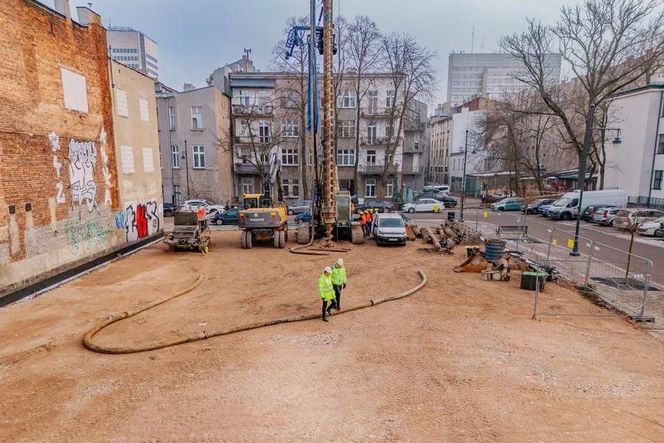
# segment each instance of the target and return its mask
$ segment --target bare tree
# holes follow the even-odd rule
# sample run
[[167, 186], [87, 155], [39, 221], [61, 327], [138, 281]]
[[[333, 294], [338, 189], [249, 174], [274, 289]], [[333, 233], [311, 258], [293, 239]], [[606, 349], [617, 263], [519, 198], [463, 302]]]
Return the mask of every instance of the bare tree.
[[378, 195], [384, 198], [387, 182], [395, 166], [394, 161], [397, 150], [401, 143], [401, 135], [404, 128], [405, 118], [415, 99], [427, 102], [432, 99], [435, 88], [435, 73], [432, 65], [436, 54], [418, 44], [414, 37], [408, 35], [395, 33], [383, 36], [381, 40], [383, 63], [388, 74], [393, 96], [387, 106], [387, 130], [385, 158]]
[[[308, 47], [296, 45], [291, 56], [286, 59], [287, 45], [287, 39], [285, 38], [278, 42], [273, 51], [273, 67], [276, 71], [287, 74], [280, 82], [275, 91], [275, 97], [280, 111], [286, 110], [299, 124], [298, 146], [299, 152], [299, 173], [303, 195], [307, 198], [310, 194], [309, 184], [312, 179], [311, 167], [309, 161], [315, 148], [307, 145], [306, 125], [307, 121], [307, 95], [309, 52]], [[284, 32], [287, 36], [293, 26], [309, 26], [309, 17], [290, 17], [287, 21], [287, 27]]]
[[[582, 170], [584, 138], [589, 141], [595, 115], [594, 108], [600, 106], [616, 93], [640, 81], [659, 67], [664, 53], [664, 15], [660, 8], [661, 0], [586, 0], [582, 5], [562, 8], [559, 22], [554, 26], [548, 27], [530, 18], [526, 32], [501, 38], [500, 46], [523, 62], [523, 71], [516, 74], [516, 78], [539, 93], [549, 110], [561, 121], [565, 133], [560, 135], [575, 149], [579, 158], [579, 174], [586, 173]], [[578, 107], [570, 106], [563, 100], [566, 95], [560, 85], [552, 84], [549, 62], [550, 54], [554, 52], [558, 44], [563, 59], [570, 67], [574, 75], [572, 86], [583, 94], [586, 112], [581, 125], [582, 131], [575, 123], [575, 116], [578, 112]]]
[[376, 24], [368, 16], [357, 16], [348, 27], [347, 37], [344, 42], [344, 49], [347, 53], [348, 67], [351, 71], [350, 77], [356, 98], [355, 126], [354, 130], [356, 157], [354, 172], [354, 180], [357, 193], [359, 183], [359, 169], [360, 126], [362, 106], [366, 95], [371, 88], [370, 82], [365, 81], [367, 74], [375, 71], [379, 64], [381, 51], [381, 34]]

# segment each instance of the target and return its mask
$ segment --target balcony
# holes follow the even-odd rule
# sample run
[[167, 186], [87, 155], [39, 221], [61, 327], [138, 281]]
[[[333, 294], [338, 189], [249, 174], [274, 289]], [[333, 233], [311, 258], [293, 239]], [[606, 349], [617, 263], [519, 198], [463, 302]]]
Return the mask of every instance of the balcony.
[[254, 116], [259, 117], [264, 117], [273, 116], [273, 105], [264, 105], [260, 106], [256, 105], [252, 105], [232, 104], [232, 110], [233, 116], [245, 116], [250, 117]]
[[236, 145], [254, 146], [259, 147], [265, 146], [271, 143], [271, 137], [265, 137], [253, 136], [253, 142], [251, 137], [233, 136], [233, 143]]
[[378, 137], [374, 138], [362, 137], [360, 140], [360, 144], [363, 146], [368, 146], [385, 147], [392, 141], [392, 137]]
[[404, 146], [403, 151], [404, 154], [422, 154], [425, 152], [424, 151], [423, 147], [420, 147], [419, 144], [415, 143], [416, 144]]
[[424, 167], [420, 166], [419, 167], [415, 167], [411, 165], [407, 166], [403, 166], [402, 169], [402, 174], [405, 175], [419, 175], [424, 174]]
[[[384, 165], [370, 164], [366, 165], [359, 165], [358, 169], [361, 175], [382, 175], [384, 169]], [[392, 165], [389, 169], [388, 174], [395, 174], [398, 172], [396, 166]]]
[[248, 163], [237, 162], [237, 161], [234, 163], [234, 167], [233, 169], [236, 174], [254, 175], [258, 175], [258, 171], [255, 165]]
[[[369, 119], [389, 119], [391, 116], [391, 108], [378, 108], [370, 109], [372, 108], [361, 109], [361, 117]], [[394, 114], [395, 119], [399, 116]]]

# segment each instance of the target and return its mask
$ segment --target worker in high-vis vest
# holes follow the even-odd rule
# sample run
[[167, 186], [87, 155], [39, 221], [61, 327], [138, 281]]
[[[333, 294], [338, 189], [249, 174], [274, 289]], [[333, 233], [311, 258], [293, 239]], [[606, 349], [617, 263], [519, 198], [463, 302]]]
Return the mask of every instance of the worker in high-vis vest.
[[340, 310], [341, 292], [346, 286], [347, 277], [343, 259], [339, 257], [332, 268], [332, 282], [335, 294], [335, 301], [334, 308], [338, 311]]
[[360, 210], [359, 213], [359, 223], [364, 237], [366, 237], [366, 231], [365, 227], [366, 223], [366, 218], [364, 212], [365, 211]]
[[365, 213], [366, 219], [365, 231], [365, 235], [366, 237], [370, 237], [371, 233], [371, 228], [373, 220], [373, 209], [369, 208]]
[[332, 316], [331, 310], [335, 303], [335, 293], [332, 282], [332, 270], [329, 266], [324, 268], [323, 273], [319, 276], [317, 284], [320, 297], [322, 301], [322, 320], [327, 322], [326, 314]]

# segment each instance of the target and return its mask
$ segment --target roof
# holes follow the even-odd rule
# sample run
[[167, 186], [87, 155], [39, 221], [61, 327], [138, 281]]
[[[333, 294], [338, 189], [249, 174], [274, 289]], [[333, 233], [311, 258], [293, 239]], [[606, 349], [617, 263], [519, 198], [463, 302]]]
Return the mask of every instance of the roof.
[[648, 85], [635, 88], [615, 94], [614, 93], [613, 97], [619, 97], [650, 90], [656, 91], [657, 90], [664, 90], [664, 84], [650, 84]]

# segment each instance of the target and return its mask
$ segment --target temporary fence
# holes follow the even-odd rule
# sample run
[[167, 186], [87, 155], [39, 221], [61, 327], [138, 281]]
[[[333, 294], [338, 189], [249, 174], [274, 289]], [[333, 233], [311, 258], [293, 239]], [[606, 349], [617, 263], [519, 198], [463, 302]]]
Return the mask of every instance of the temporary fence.
[[[639, 321], [664, 322], [664, 300], [659, 288], [651, 281], [653, 264], [650, 259], [592, 240], [583, 236], [578, 237], [578, 254], [574, 253], [575, 236], [573, 232], [562, 229], [534, 220], [532, 216], [521, 215], [517, 219], [517, 226], [510, 226], [511, 229], [499, 229], [499, 225], [487, 223], [488, 214], [486, 209], [476, 208], [468, 211], [465, 222], [475, 227], [487, 237], [500, 237], [505, 240], [508, 248], [544, 268], [553, 268], [560, 277], [581, 287], [591, 296]], [[548, 313], [536, 304], [534, 310], [537, 315], [576, 315], [577, 313], [561, 312], [558, 308]], [[501, 236], [502, 230], [515, 235]]]

